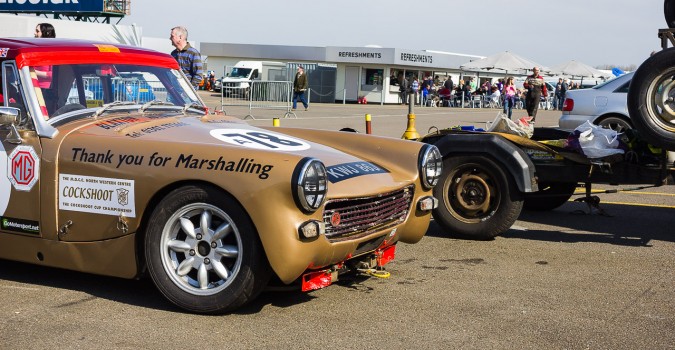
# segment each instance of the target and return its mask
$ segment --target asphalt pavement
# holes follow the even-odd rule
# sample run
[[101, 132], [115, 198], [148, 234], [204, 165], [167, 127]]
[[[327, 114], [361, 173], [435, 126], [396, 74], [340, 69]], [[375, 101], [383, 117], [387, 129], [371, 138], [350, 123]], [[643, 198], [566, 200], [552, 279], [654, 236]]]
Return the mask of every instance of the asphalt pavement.
[[[675, 349], [675, 185], [600, 195], [602, 211], [571, 201], [550, 212], [524, 212], [508, 232], [490, 242], [455, 239], [432, 222], [426, 236], [417, 245], [398, 244], [395, 260], [386, 266], [391, 275], [387, 280], [364, 276], [347, 276], [331, 287], [305, 294], [293, 289], [265, 292], [251, 304], [231, 314], [219, 316], [188, 315], [165, 301], [149, 280], [123, 280], [0, 260], [0, 347], [4, 349], [158, 349], [163, 348], [300, 349]], [[374, 134], [400, 138], [407, 126], [407, 106], [312, 104], [308, 111], [297, 111], [297, 118], [283, 118], [283, 111], [256, 111], [250, 124], [272, 126], [272, 117], [280, 117], [282, 126], [331, 129], [350, 127], [365, 132], [364, 114], [371, 114]], [[417, 130], [422, 134], [432, 127], [481, 124], [496, 117], [495, 109], [419, 108], [415, 110]], [[556, 126], [559, 112], [541, 111], [536, 125]], [[211, 108], [219, 97], [201, 91]], [[610, 186], [594, 186], [595, 190], [618, 189]], [[249, 113], [230, 108], [231, 113]]]

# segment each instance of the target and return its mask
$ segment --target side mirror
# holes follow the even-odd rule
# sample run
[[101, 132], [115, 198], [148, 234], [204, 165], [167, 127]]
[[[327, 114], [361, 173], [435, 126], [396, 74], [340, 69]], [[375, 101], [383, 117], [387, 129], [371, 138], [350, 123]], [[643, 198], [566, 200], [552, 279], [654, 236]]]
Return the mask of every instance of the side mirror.
[[10, 107], [0, 107], [0, 126], [6, 126], [17, 125], [20, 118], [20, 111], [18, 108]]

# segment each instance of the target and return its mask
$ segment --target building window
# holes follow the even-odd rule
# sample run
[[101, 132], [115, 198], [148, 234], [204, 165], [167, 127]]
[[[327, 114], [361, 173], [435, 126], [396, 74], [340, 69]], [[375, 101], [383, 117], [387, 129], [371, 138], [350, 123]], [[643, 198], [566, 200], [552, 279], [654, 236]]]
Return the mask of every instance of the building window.
[[402, 70], [395, 69], [391, 69], [390, 73], [390, 79], [389, 84], [395, 86], [399, 86], [400, 82], [400, 79], [404, 79], [403, 78], [404, 71]]
[[364, 83], [362, 84], [367, 85], [382, 86], [384, 78], [383, 75], [383, 69], [364, 69], [365, 73], [363, 75], [365, 79]]

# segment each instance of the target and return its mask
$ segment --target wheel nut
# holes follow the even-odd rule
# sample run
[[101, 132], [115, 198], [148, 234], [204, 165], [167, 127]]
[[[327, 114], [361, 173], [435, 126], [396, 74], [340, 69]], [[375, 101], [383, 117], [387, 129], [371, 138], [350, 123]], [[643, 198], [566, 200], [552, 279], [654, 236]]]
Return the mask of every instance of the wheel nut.
[[195, 254], [195, 250], [191, 249], [189, 252], [189, 255], [194, 256]]
[[209, 258], [205, 258], [204, 261], [204, 263], [208, 265], [209, 263], [210, 265], [210, 259]]
[[212, 248], [216, 248], [217, 246], [216, 242], [212, 242], [211, 245]]
[[201, 240], [202, 239], [202, 235], [201, 234], [197, 234], [196, 237], [197, 240]]

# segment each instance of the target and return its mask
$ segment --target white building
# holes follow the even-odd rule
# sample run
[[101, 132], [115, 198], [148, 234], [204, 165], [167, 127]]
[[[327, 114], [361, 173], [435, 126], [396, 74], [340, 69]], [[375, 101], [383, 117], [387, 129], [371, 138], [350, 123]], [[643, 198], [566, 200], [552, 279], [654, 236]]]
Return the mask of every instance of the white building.
[[[426, 50], [420, 51], [395, 48], [367, 47], [324, 47], [236, 44], [202, 42], [200, 47], [202, 55], [208, 56], [208, 69], [216, 71], [216, 76], [225, 76], [229, 68], [239, 61], [250, 60], [261, 60], [286, 62], [292, 68], [299, 64], [307, 66], [334, 66], [332, 101], [355, 101], [360, 97], [365, 97], [369, 102], [386, 103], [399, 103], [399, 87], [395, 79], [401, 74], [407, 78], [417, 76], [420, 81], [426, 76], [437, 77], [442, 81], [451, 76], [455, 84], [466, 76], [478, 76], [483, 80], [503, 77], [503, 73], [463, 72], [458, 66], [473, 60], [483, 58], [483, 56], [469, 55]], [[330, 73], [322, 71], [321, 81], [317, 81], [315, 74], [311, 70], [307, 73], [310, 78], [310, 88], [315, 89], [316, 84], [326, 85], [326, 80], [331, 80]], [[323, 88], [320, 93], [322, 97], [331, 92]], [[289, 69], [289, 78], [292, 78], [293, 70]], [[316, 97], [310, 93], [311, 98]]]

